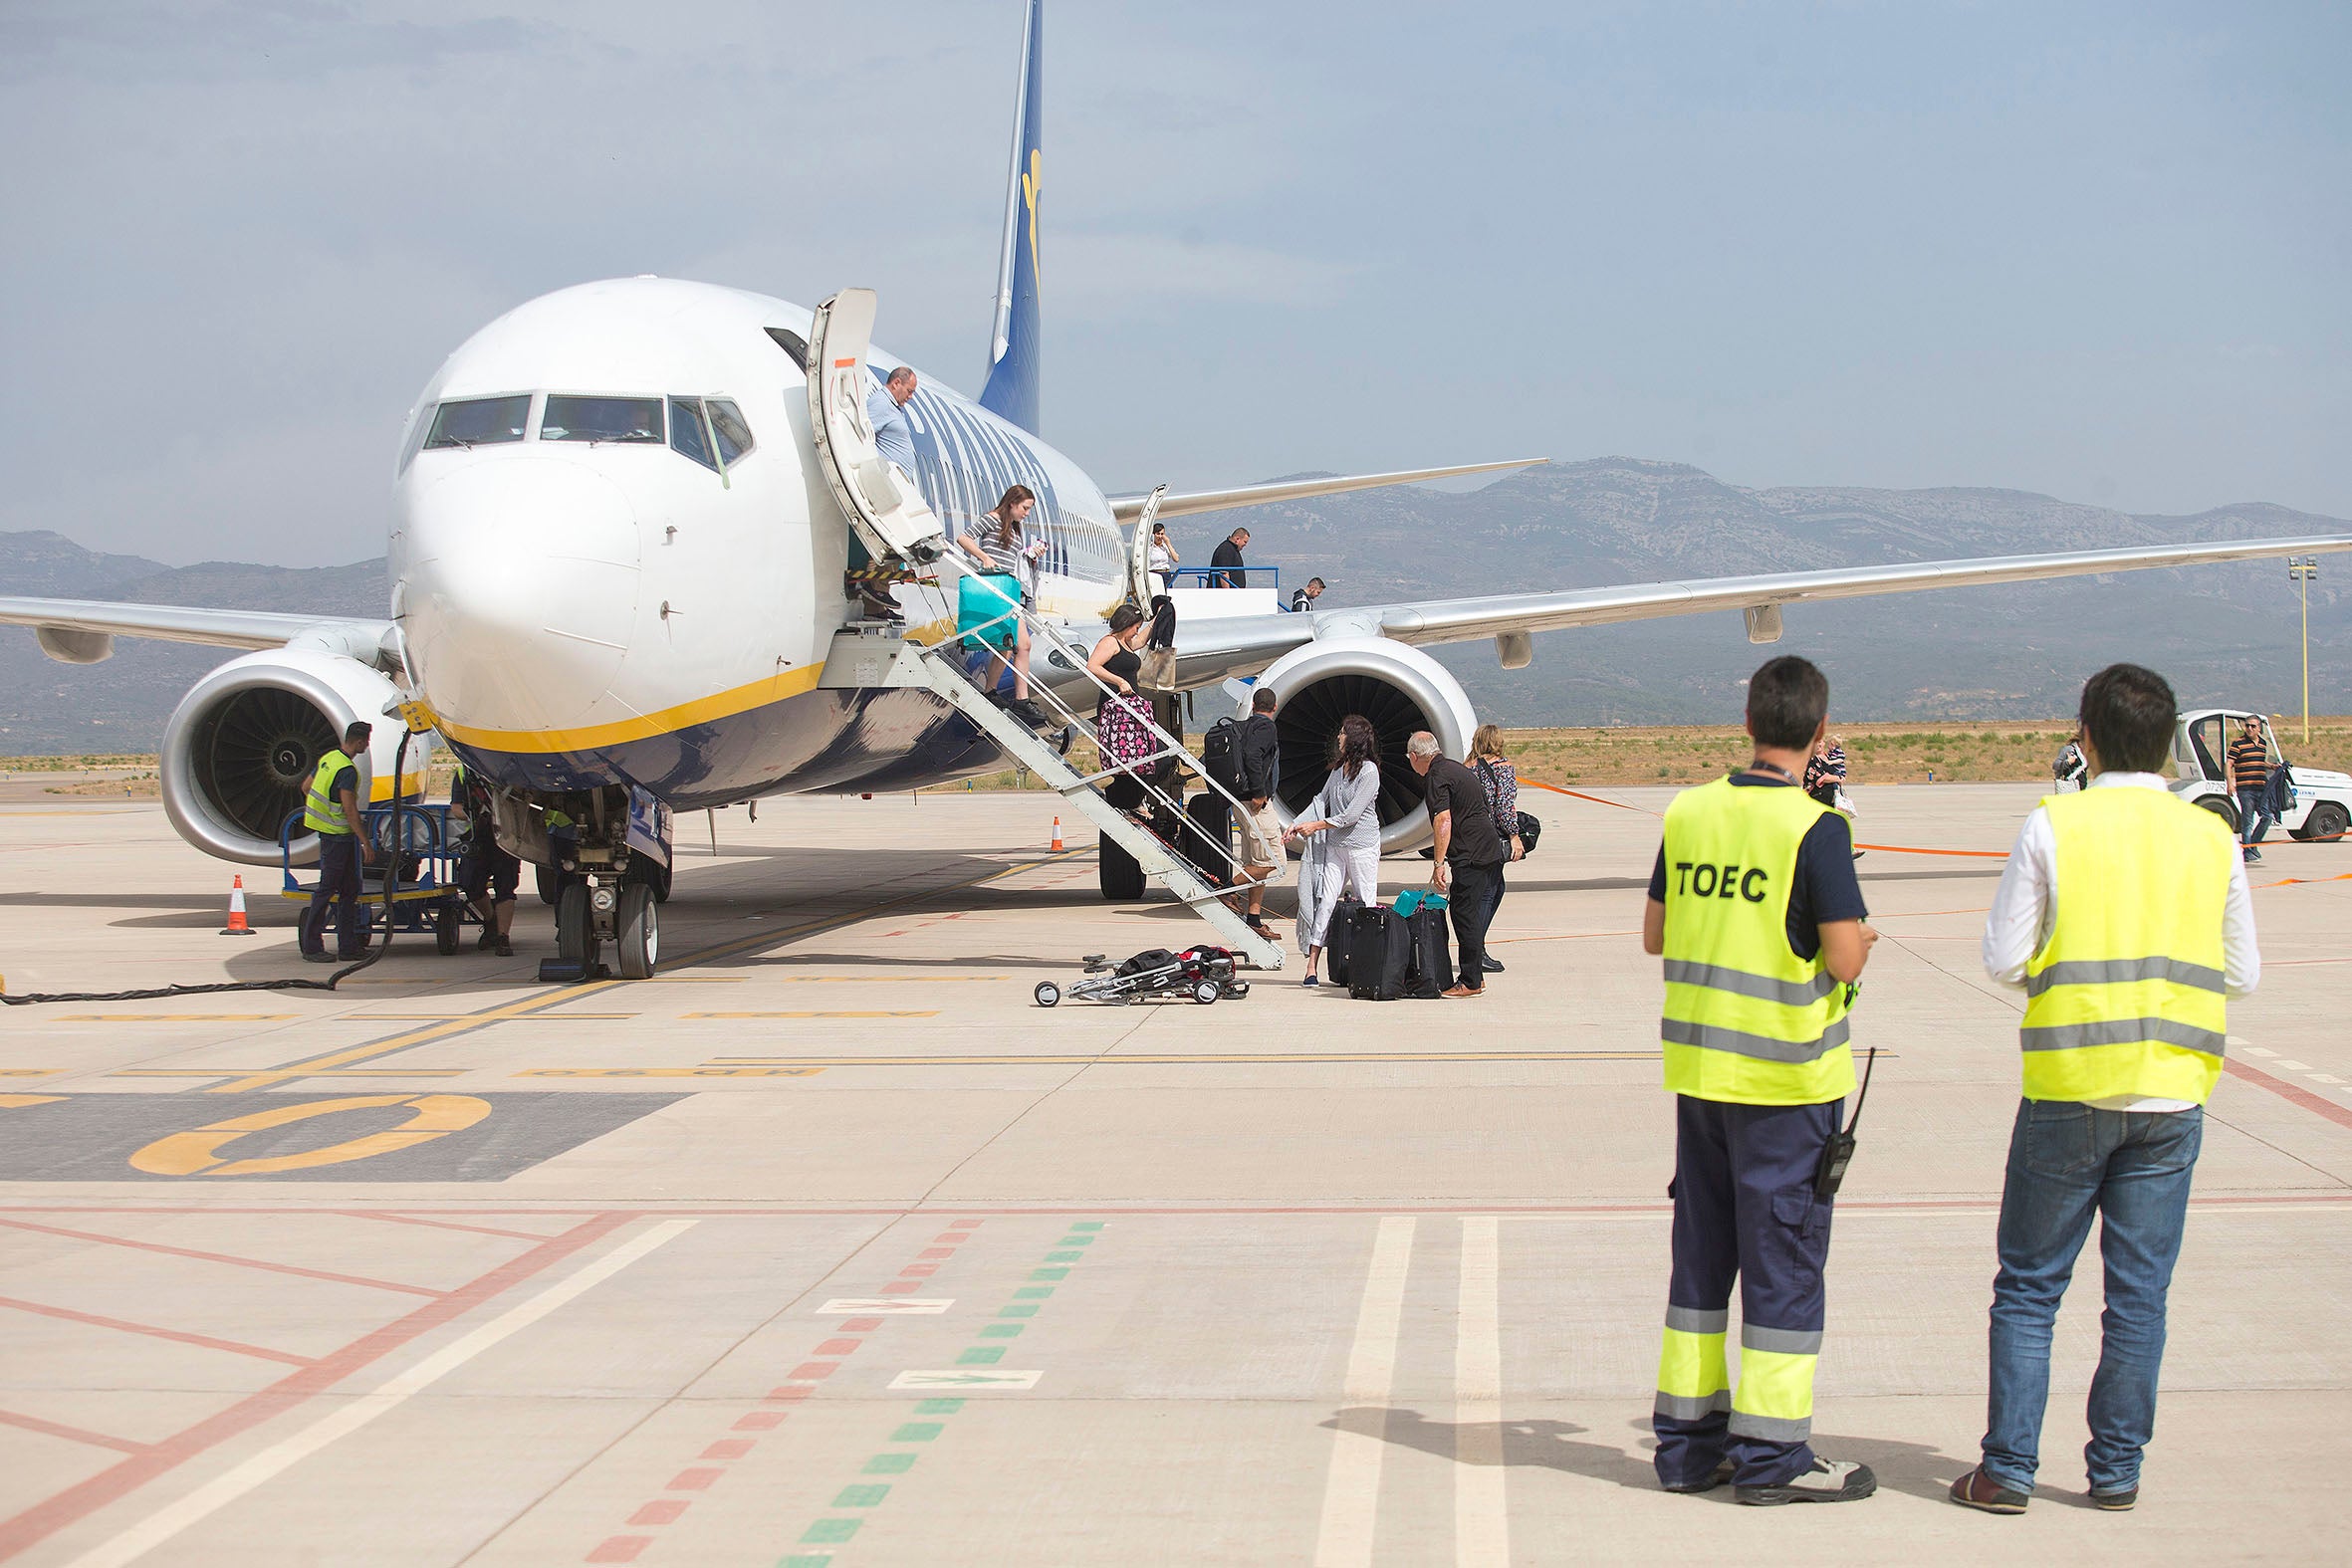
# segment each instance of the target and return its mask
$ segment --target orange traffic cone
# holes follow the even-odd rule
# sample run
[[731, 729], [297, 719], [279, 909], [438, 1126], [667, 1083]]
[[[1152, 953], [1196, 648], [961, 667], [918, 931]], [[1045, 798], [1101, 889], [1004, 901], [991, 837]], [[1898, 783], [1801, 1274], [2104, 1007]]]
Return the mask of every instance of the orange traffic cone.
[[1058, 815], [1054, 816], [1051, 852], [1059, 853], [1064, 851], [1064, 843]]
[[228, 914], [228, 924], [218, 934], [225, 936], [251, 936], [255, 934], [249, 925], [241, 874], [234, 875]]

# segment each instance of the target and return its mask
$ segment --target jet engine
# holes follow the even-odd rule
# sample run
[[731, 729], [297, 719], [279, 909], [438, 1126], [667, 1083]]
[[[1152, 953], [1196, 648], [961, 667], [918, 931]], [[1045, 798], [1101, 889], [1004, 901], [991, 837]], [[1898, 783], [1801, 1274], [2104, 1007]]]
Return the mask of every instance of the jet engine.
[[1359, 713], [1370, 722], [1378, 739], [1381, 785], [1377, 804], [1384, 854], [1411, 851], [1432, 837], [1421, 782], [1407, 760], [1407, 744], [1414, 731], [1431, 731], [1448, 757], [1462, 758], [1477, 725], [1470, 701], [1456, 679], [1428, 653], [1382, 636], [1349, 636], [1314, 640], [1281, 657], [1258, 678], [1258, 686], [1277, 692], [1280, 771], [1275, 803], [1279, 819], [1288, 825], [1311, 803], [1335, 759], [1335, 739], [1345, 716]]
[[[292, 647], [246, 654], [211, 671], [186, 694], [167, 724], [161, 754], [161, 792], [168, 819], [185, 840], [217, 858], [258, 865], [277, 864], [281, 826], [302, 804], [319, 761], [354, 720], [373, 725], [370, 750], [358, 763], [361, 804], [391, 797], [389, 784], [371, 793], [371, 780], [390, 781], [404, 725], [382, 711], [401, 696], [391, 681], [370, 665], [341, 654]], [[406, 792], [419, 790], [429, 762], [429, 734], [411, 738], [406, 757]], [[298, 832], [291, 844], [297, 864], [316, 861], [317, 836]]]

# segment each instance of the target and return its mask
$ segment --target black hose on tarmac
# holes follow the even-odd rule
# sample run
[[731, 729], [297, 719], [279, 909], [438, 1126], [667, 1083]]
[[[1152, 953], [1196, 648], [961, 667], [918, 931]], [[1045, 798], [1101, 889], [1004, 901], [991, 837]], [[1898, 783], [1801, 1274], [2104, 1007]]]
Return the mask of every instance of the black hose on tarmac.
[[403, 815], [411, 809], [398, 801], [399, 783], [404, 777], [404, 761], [411, 735], [404, 731], [395, 755], [395, 795], [383, 885], [383, 940], [360, 959], [322, 979], [291, 978], [237, 983], [177, 984], [159, 988], [106, 993], [34, 994], [12, 995], [0, 991], [0, 1005], [17, 1006], [70, 1003], [86, 1004], [170, 999], [209, 994], [273, 991], [315, 990], [333, 992], [343, 980], [378, 962], [391, 946], [401, 844], [406, 842], [401, 830]]

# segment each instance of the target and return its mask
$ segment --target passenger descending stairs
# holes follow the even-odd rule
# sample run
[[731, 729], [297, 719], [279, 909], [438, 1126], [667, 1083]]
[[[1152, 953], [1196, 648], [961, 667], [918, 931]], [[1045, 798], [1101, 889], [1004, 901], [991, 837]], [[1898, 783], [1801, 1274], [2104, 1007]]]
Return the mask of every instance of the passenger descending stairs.
[[[838, 632], [819, 684], [833, 688], [918, 687], [929, 690], [970, 719], [1005, 755], [1044, 781], [1218, 932], [1227, 947], [1264, 971], [1282, 968], [1283, 948], [1247, 923], [1190, 864], [1154, 832], [1108, 801], [1097, 785], [1122, 774], [1131, 779], [1162, 821], [1185, 822], [1180, 783], [1173, 797], [1147, 775], [1164, 761], [1189, 762], [1181, 743], [1155, 723], [1147, 725], [1156, 742], [1152, 755], [1081, 777], [1062, 752], [993, 702], [965, 672], [964, 638], [952, 634], [928, 646], [906, 640], [895, 629], [867, 626]], [[871, 290], [847, 289], [831, 297], [814, 313], [807, 361], [812, 443], [841, 511], [875, 560], [895, 558], [911, 566], [949, 625], [955, 625], [953, 576], [942, 578], [937, 565], [949, 552], [944, 526], [908, 476], [879, 455], [864, 406], [872, 384], [864, 363], [877, 301]], [[1088, 667], [1087, 652], [1071, 643], [1057, 624], [1025, 608], [1014, 608], [999, 620], [1020, 620], [1041, 658], [1052, 648], [1080, 677], [1070, 687], [1088, 706], [1109, 691]], [[1075, 733], [1093, 736], [1093, 726], [1043, 680], [1033, 690]], [[1207, 844], [1235, 874], [1241, 868], [1226, 843]], [[1230, 792], [1207, 781], [1234, 810], [1242, 809]]]

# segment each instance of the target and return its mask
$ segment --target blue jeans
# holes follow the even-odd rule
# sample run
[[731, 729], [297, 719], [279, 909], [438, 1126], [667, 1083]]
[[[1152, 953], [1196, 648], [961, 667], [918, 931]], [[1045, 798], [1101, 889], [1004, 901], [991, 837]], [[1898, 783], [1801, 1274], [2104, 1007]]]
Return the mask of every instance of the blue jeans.
[[2152, 1436], [2166, 1325], [2166, 1296], [2183, 1235], [2193, 1170], [2201, 1148], [2203, 1108], [2171, 1113], [2118, 1112], [2073, 1102], [2022, 1100], [2013, 1128], [1999, 1230], [1999, 1266], [1991, 1313], [1989, 1429], [1983, 1443], [1985, 1472], [1999, 1484], [2026, 1493], [2034, 1486], [2054, 1319], [2095, 1214], [2100, 1216], [2105, 1304], [2101, 1357], [2088, 1395], [2087, 1471], [2093, 1493], [2137, 1487], [2143, 1449]]
[[2258, 844], [2275, 818], [2264, 809], [2265, 790], [2256, 789], [2250, 790], [2240, 789], [2237, 794], [2241, 824], [2239, 834], [2240, 844]]

